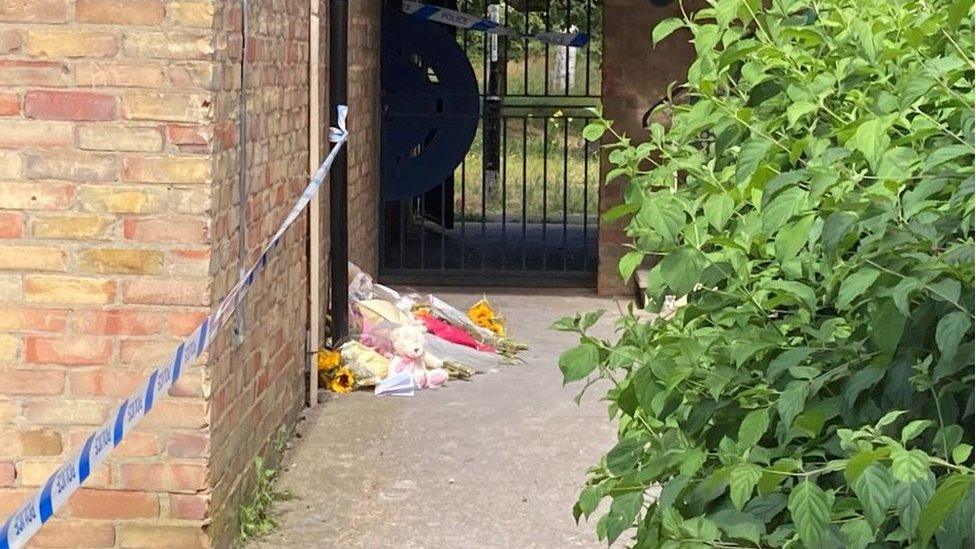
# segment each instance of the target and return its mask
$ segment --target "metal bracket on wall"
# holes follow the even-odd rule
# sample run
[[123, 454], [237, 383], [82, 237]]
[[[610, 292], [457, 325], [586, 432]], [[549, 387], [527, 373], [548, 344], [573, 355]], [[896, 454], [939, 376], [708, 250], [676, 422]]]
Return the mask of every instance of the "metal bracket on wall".
[[[245, 273], [247, 261], [246, 226], [246, 207], [248, 195], [247, 174], [247, 69], [248, 0], [242, 0], [242, 21], [239, 114], [239, 149], [238, 154], [239, 172], [237, 214], [238, 224], [238, 255], [241, 277]], [[238, 346], [243, 343], [246, 330], [246, 304], [242, 303], [235, 314], [234, 345]]]

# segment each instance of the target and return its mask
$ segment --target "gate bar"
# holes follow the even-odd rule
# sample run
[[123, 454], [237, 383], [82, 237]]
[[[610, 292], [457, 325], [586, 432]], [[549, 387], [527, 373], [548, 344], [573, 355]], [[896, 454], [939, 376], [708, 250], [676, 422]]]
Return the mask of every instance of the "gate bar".
[[[332, 344], [335, 349], [344, 342], [348, 335], [348, 229], [347, 224], [348, 212], [347, 195], [348, 147], [344, 147], [338, 154], [331, 172], [330, 195], [330, 280], [332, 317], [331, 328]], [[333, 126], [338, 126], [338, 106], [347, 104], [347, 46], [348, 0], [331, 0], [329, 17], [330, 29], [330, 79], [329, 83], [330, 119]]]

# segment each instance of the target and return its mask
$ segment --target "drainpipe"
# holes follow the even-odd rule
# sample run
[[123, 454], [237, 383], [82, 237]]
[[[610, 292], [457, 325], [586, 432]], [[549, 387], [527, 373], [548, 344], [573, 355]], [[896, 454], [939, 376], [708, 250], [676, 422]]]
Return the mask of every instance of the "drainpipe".
[[[239, 176], [237, 213], [239, 226], [238, 231], [238, 256], [240, 265], [239, 276], [243, 277], [247, 268], [246, 216], [248, 194], [247, 175], [247, 93], [248, 72], [247, 68], [248, 22], [248, 0], [242, 0], [241, 60], [240, 75], [241, 80], [239, 94], [239, 156], [238, 160]], [[243, 302], [236, 313], [234, 336], [234, 342], [235, 346], [242, 344], [246, 330], [245, 317], [246, 306]]]
[[[333, 347], [336, 348], [348, 338], [348, 264], [347, 189], [347, 157], [348, 145], [339, 152], [331, 169], [330, 194], [330, 277], [332, 320], [331, 331]], [[330, 29], [330, 77], [329, 82], [330, 120], [332, 127], [338, 127], [337, 106], [347, 104], [347, 48], [348, 0], [331, 0], [329, 17]]]
[[[316, 354], [322, 343], [322, 320], [324, 316], [321, 297], [322, 282], [320, 274], [321, 258], [320, 236], [321, 232], [321, 193], [309, 203], [308, 286], [309, 325], [307, 341], [308, 403], [310, 407], [318, 404], [318, 378]], [[309, 176], [313, 175], [320, 162], [321, 143], [320, 96], [319, 66], [320, 34], [319, 0], [309, 0], [309, 100], [308, 141]]]

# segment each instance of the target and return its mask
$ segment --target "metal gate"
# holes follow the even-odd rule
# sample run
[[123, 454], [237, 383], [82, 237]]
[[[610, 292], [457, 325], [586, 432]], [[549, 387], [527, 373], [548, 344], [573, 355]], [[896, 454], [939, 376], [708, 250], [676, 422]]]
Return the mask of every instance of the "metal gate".
[[405, 15], [395, 0], [384, 7], [382, 55], [382, 121], [380, 275], [384, 281], [398, 283], [505, 285], [592, 286], [596, 281], [599, 184], [599, 149], [581, 138], [582, 129], [594, 116], [592, 109], [599, 104], [602, 4], [597, 0], [511, 0], [499, 5], [480, 0], [429, 0], [425, 3], [481, 16], [529, 35], [543, 31], [584, 32], [592, 38], [582, 49], [556, 46], [529, 39], [459, 29]]

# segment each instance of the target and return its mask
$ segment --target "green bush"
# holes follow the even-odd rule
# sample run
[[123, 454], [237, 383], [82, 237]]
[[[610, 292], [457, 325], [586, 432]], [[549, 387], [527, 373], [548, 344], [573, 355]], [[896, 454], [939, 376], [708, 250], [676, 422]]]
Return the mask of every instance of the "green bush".
[[[687, 295], [687, 303], [666, 321], [625, 314], [615, 343], [586, 335], [595, 313], [562, 320], [555, 328], [580, 332], [580, 345], [559, 357], [565, 381], [610, 382], [606, 397], [619, 428], [619, 441], [593, 469], [575, 507], [574, 515], [589, 517], [606, 498], [610, 504], [595, 528], [610, 543], [630, 531], [637, 547], [866, 547], [911, 546], [973, 546], [973, 233], [973, 64], [972, 1], [908, 0], [713, 0], [709, 9], [658, 24], [651, 35], [656, 42], [681, 27], [690, 31], [697, 55], [682, 91], [685, 100], [666, 104], [672, 122], [650, 126], [650, 142], [634, 147], [626, 136], [613, 134], [610, 177], [626, 177], [625, 203], [608, 212], [608, 218], [626, 218], [633, 245], [619, 265], [625, 279], [646, 259], [655, 259], [649, 278], [650, 309], [659, 311], [665, 295]], [[596, 141], [613, 131], [611, 122], [587, 126], [585, 137]]]

